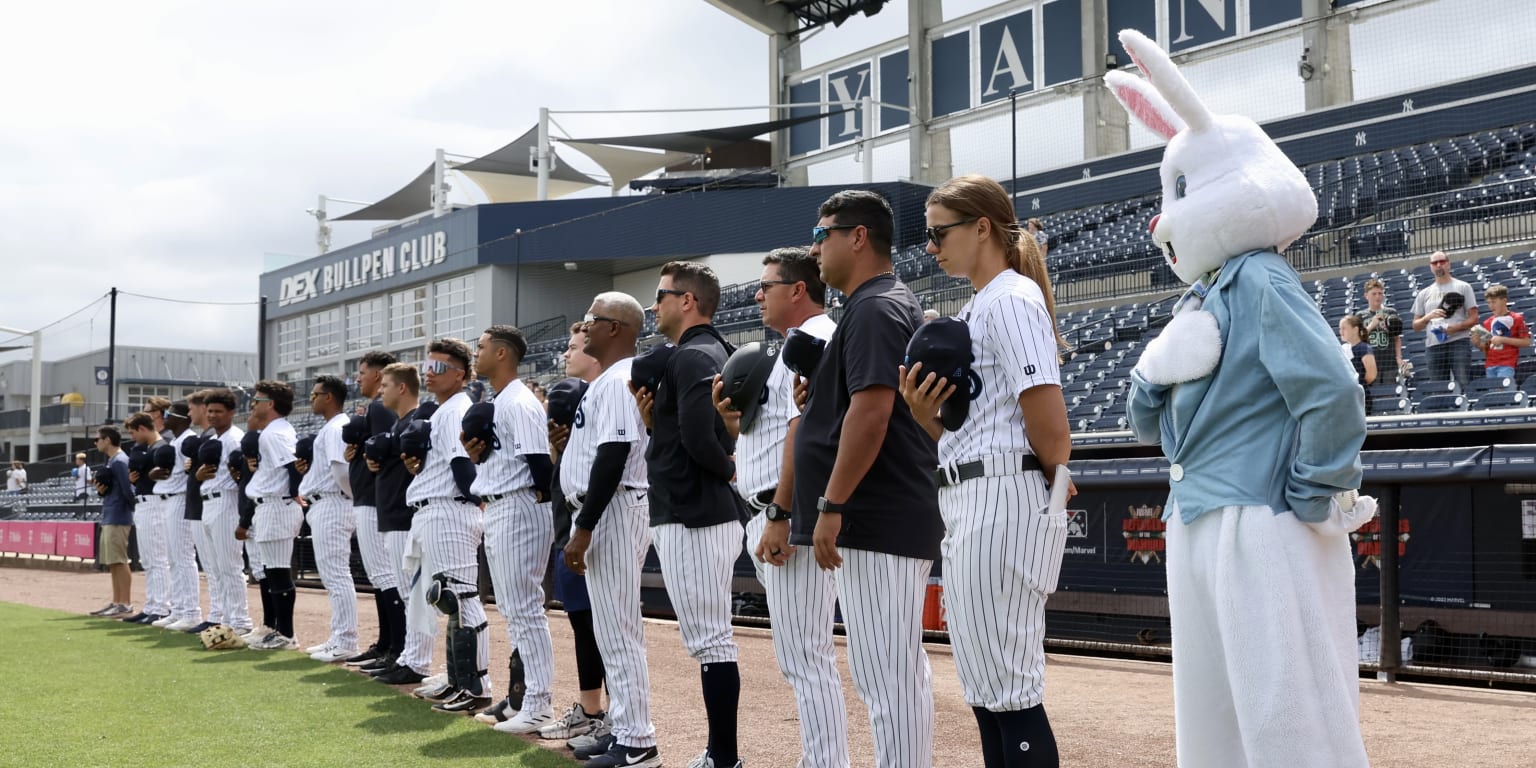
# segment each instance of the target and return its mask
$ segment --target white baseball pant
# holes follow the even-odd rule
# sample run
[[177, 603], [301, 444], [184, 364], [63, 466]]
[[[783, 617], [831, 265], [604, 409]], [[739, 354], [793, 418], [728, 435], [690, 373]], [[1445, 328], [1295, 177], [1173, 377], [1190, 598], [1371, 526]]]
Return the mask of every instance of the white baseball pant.
[[1210, 511], [1185, 526], [1170, 496], [1166, 536], [1169, 607], [1173, 633], [1177, 763], [1184, 768], [1288, 768], [1292, 766], [1362, 768], [1368, 764], [1359, 726], [1358, 654], [1353, 564], [1347, 534], [1325, 535], [1288, 512], [1276, 515], [1266, 506], [1233, 506]]
[[[817, 565], [811, 547], [797, 547], [784, 566], [775, 566], [753, 559], [759, 581], [764, 585], [773, 630], [771, 635], [779, 667], [794, 691], [800, 723], [803, 768], [847, 768], [850, 764], [847, 742], [847, 713], [836, 657], [833, 629], [837, 597], [834, 575]], [[747, 551], [755, 554], [766, 526], [766, 517], [760, 512], [747, 523]]]
[[273, 568], [291, 568], [294, 543], [303, 525], [303, 510], [297, 502], [292, 499], [259, 504], [256, 508], [248, 542], [250, 549], [265, 570]]
[[[404, 559], [408, 570], [419, 570], [420, 575], [412, 595], [421, 597], [407, 602], [407, 625], [428, 636], [428, 654], [439, 629], [437, 618], [443, 614], [425, 600], [426, 587], [436, 574], [446, 574], [452, 580], [451, 587], [460, 594], [478, 589], [478, 551], [483, 535], [483, 514], [477, 506], [448, 499], [434, 499], [414, 514]], [[479, 627], [487, 623], [482, 600], [477, 596], [460, 596], [459, 601], [459, 622], [462, 627]], [[487, 670], [481, 679], [482, 695], [489, 695], [492, 689], [489, 673], [489, 643], [485, 626], [477, 639], [476, 669]]]
[[171, 615], [178, 620], [189, 619], [200, 622], [202, 617], [198, 573], [192, 527], [192, 521], [185, 520], [185, 493], [171, 495], [170, 499], [163, 502], [167, 545], [170, 559], [170, 605]]
[[[413, 603], [424, 600], [425, 585], [419, 577], [419, 569], [406, 570], [405, 558], [409, 540], [409, 531], [390, 531], [383, 534], [390, 563], [397, 569], [401, 596], [408, 614]], [[430, 674], [433, 650], [432, 635], [417, 631], [407, 622], [405, 644], [397, 663], [424, 675]]]
[[203, 559], [204, 571], [209, 583], [210, 605], [208, 620], [224, 624], [241, 631], [249, 631], [253, 625], [247, 609], [247, 594], [241, 555], [241, 542], [234, 536], [238, 523], [238, 500], [234, 491], [224, 491], [216, 498], [204, 500], [199, 554]]
[[835, 575], [848, 641], [848, 661], [858, 695], [868, 708], [877, 765], [886, 768], [927, 768], [933, 764], [933, 727], [934, 711], [930, 666], [922, 644], [921, 618], [932, 561], [839, 547], [843, 563]]
[[544, 603], [543, 581], [554, 536], [550, 508], [538, 504], [532, 491], [523, 490], [489, 503], [485, 511], [484, 545], [497, 608], [506, 621], [511, 647], [518, 651], [524, 667], [526, 688], [523, 709], [539, 712], [553, 705], [553, 649]]
[[699, 528], [690, 528], [677, 523], [654, 526], [652, 530], [667, 593], [676, 613], [684, 646], [700, 664], [737, 662], [739, 649], [734, 640], [731, 623], [733, 568], [743, 548], [743, 527], [735, 521]]
[[656, 746], [655, 730], [649, 712], [650, 688], [641, 610], [640, 590], [642, 568], [651, 540], [645, 491], [620, 488], [591, 535], [591, 543], [586, 554], [587, 580], [592, 607], [594, 632], [605, 667], [613, 734], [619, 744], [632, 747]]
[[377, 524], [377, 511], [375, 506], [353, 505], [355, 529], [360, 554], [369, 583], [376, 589], [380, 591], [399, 587], [399, 569], [390, 559], [384, 534], [379, 531]]
[[307, 513], [316, 567], [328, 596], [331, 610], [330, 633], [327, 644], [338, 649], [356, 649], [358, 645], [358, 616], [356, 590], [350, 565], [352, 535], [355, 529], [355, 520], [351, 501], [340, 495], [323, 494], [321, 498], [313, 503]]
[[143, 605], [143, 613], [161, 616], [170, 615], [170, 552], [167, 539], [164, 502], [156, 495], [140, 496], [133, 515], [135, 532], [138, 544], [139, 558], [145, 572], [145, 599]]

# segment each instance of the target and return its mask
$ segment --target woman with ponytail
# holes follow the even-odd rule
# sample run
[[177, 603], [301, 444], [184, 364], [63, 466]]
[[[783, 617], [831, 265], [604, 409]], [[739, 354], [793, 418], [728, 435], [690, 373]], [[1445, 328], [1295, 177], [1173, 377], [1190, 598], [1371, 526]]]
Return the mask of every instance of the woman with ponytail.
[[[992, 179], [972, 174], [952, 179], [933, 191], [926, 201], [927, 250], [948, 275], [967, 278], [977, 293], [957, 315], [969, 330], [972, 358], [968, 393], [917, 365], [902, 370], [901, 394], [938, 447], [942, 481], [938, 497], [946, 531], [942, 546], [948, 626], [964, 697], [977, 717], [986, 768], [1055, 768], [1059, 763], [1055, 739], [1043, 706], [1045, 604], [1059, 574], [1066, 521], [1064, 512], [1049, 512], [1048, 480], [1070, 457], [1070, 434], [1059, 374], [1060, 339], [1054, 322], [1054, 302], [1044, 259], [1034, 239], [1019, 226], [1010, 196]], [[969, 413], [957, 430], [946, 431], [939, 408], [949, 397], [970, 397]]]

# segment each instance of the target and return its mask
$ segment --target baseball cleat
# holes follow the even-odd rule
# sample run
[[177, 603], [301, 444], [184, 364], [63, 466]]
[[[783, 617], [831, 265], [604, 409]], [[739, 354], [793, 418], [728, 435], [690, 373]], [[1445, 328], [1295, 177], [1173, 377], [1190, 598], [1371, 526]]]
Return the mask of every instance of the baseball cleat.
[[257, 650], [298, 650], [299, 646], [295, 639], [287, 637], [276, 631], [272, 631], [265, 637], [258, 640], [254, 643], [247, 643], [247, 647]]
[[407, 666], [397, 665], [392, 669], [373, 677], [379, 682], [391, 685], [417, 684], [422, 682], [426, 677]]
[[150, 625], [161, 628], [165, 628], [177, 621], [174, 617], [168, 615], [166, 616], [160, 617], [150, 623], [152, 624]]
[[413, 691], [412, 695], [420, 699], [437, 702], [448, 701], [458, 697], [462, 690], [449, 684], [429, 688], [425, 685]]
[[491, 707], [475, 715], [477, 721], [493, 725], [506, 721], [517, 714], [517, 710], [513, 709], [509, 698], [503, 698]]
[[616, 746], [616, 737], [609, 733], [593, 739], [590, 743], [585, 743], [581, 746], [572, 748], [575, 756], [578, 760], [587, 760], [607, 753]]
[[329, 649], [330, 647], [329, 643], [327, 642], [308, 647], [304, 649], [304, 653], [311, 655], [316, 654]]
[[459, 691], [455, 697], [439, 702], [432, 707], [435, 711], [452, 714], [472, 714], [490, 706], [492, 700], [487, 696], [476, 696], [464, 691]]
[[109, 603], [109, 604], [95, 611], [90, 612], [88, 615], [97, 617], [106, 616], [117, 608], [118, 604], [114, 603]]
[[[708, 754], [707, 750], [688, 763], [688, 768], [717, 768], [715, 761]], [[739, 759], [729, 768], [744, 768], [744, 762]]]
[[199, 634], [208, 629], [220, 625], [216, 622], [208, 621], [203, 621], [191, 628], [183, 631], [193, 634]]
[[539, 738], [548, 740], [569, 739], [591, 733], [598, 728], [604, 715], [600, 713], [588, 715], [579, 703], [574, 703], [561, 717], [539, 728], [538, 733]]
[[345, 665], [353, 667], [359, 667], [366, 666], [370, 662], [381, 659], [386, 655], [386, 651], [376, 644], [349, 658], [344, 660]]
[[133, 612], [131, 605], [121, 604], [114, 604], [108, 607], [107, 612], [99, 614], [104, 617], [117, 618], [132, 614]]
[[329, 663], [339, 662], [356, 655], [356, 649], [348, 648], [328, 648], [321, 651], [310, 654], [310, 658], [320, 662]]
[[358, 671], [371, 676], [379, 674], [393, 668], [396, 664], [397, 657], [390, 655], [386, 655], [381, 657], [368, 661], [359, 666], [353, 667]]
[[140, 623], [148, 614], [141, 612], [130, 616], [119, 619], [121, 621], [125, 623]]
[[534, 710], [524, 709], [506, 721], [498, 723], [492, 727], [499, 732], [517, 734], [525, 734], [532, 733], [556, 721], [557, 717], [553, 708], [546, 708], [542, 710]]
[[419, 698], [428, 693], [434, 692], [438, 692], [448, 686], [448, 681], [445, 672], [440, 674], [432, 675], [425, 677], [420, 686], [412, 691], [412, 695]]
[[600, 755], [594, 756], [587, 761], [588, 768], [659, 768], [663, 764], [656, 747], [628, 747], [615, 743], [610, 750]]
[[596, 720], [592, 730], [585, 734], [572, 737], [566, 742], [566, 746], [576, 752], [580, 752], [584, 750], [591, 750], [603, 739], [611, 736], [612, 724], [606, 715], [603, 719]]
[[199, 619], [190, 617], [181, 619], [175, 621], [165, 627], [167, 630], [184, 632], [194, 628], [202, 623]]
[[247, 643], [248, 644], [262, 640], [276, 631], [264, 625], [258, 625], [246, 631], [236, 630]]

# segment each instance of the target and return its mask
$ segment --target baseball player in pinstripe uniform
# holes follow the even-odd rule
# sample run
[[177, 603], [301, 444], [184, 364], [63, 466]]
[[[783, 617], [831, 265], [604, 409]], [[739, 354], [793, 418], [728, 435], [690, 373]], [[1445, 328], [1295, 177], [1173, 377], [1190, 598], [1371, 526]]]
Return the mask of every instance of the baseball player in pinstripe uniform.
[[[747, 524], [747, 549], [755, 555], [756, 572], [765, 589], [773, 627], [772, 640], [781, 671], [794, 691], [801, 726], [801, 766], [808, 768], [845, 768], [849, 765], [846, 710], [833, 637], [836, 597], [833, 574], [816, 566], [813, 552], [789, 545], [789, 510], [793, 503], [793, 462], [786, 459], [801, 414], [793, 401], [794, 374], [776, 358], [751, 429], [740, 432], [741, 413], [722, 395], [723, 383], [716, 377], [715, 404], [730, 432], [739, 435], [737, 446], [738, 489], [754, 515]], [[793, 328], [830, 340], [836, 325], [824, 312], [825, 290], [816, 261], [805, 248], [779, 248], [767, 254], [756, 298], [766, 326], [783, 335]]]
[[[438, 628], [434, 608], [450, 617], [447, 645], [449, 690], [440, 692], [435, 710], [472, 714], [492, 704], [486, 616], [478, 592], [478, 552], [483, 532], [483, 515], [471, 488], [477, 471], [459, 439], [463, 417], [471, 402], [464, 390], [471, 362], [469, 345], [456, 338], [435, 339], [428, 347], [428, 359], [422, 363], [426, 386], [441, 403], [431, 418], [431, 445], [424, 460], [402, 455], [407, 470], [415, 476], [406, 490], [406, 501], [415, 511], [406, 547], [405, 564], [415, 583], [406, 609], [409, 626], [434, 638]], [[425, 668], [429, 659], [402, 659], [402, 665]], [[441, 600], [429, 603], [428, 594], [435, 582]]]
[[[497, 608], [506, 620], [510, 644], [521, 657], [526, 688], [520, 706], [510, 718], [494, 725], [497, 730], [509, 733], [531, 733], [556, 719], [553, 703], [553, 650], [544, 605], [543, 581], [553, 534], [549, 511], [539, 503], [547, 498], [552, 471], [544, 408], [516, 373], [527, 351], [527, 341], [517, 327], [495, 324], [478, 337], [475, 372], [488, 379], [497, 392], [493, 406], [495, 444], [469, 432], [467, 421], [463, 435], [465, 451], [480, 465], [471, 491], [485, 502], [484, 543]], [[510, 708], [510, 698], [501, 703]]]
[[743, 505], [730, 485], [735, 474], [734, 443], [714, 408], [710, 393], [713, 379], [734, 349], [709, 323], [719, 302], [719, 281], [711, 268], [694, 262], [674, 261], [663, 266], [654, 304], [658, 330], [677, 346], [655, 391], [637, 390], [642, 415], [649, 412], [652, 437], [646, 453], [651, 493], [650, 519], [669, 599], [676, 610], [685, 648], [700, 662], [704, 704], [709, 725], [708, 746], [689, 768], [729, 768], [740, 765], [737, 754], [737, 711], [740, 689], [737, 648], [731, 628], [731, 579], [743, 546]]
[[348, 388], [338, 376], [322, 375], [315, 378], [310, 396], [312, 412], [327, 420], [314, 439], [312, 464], [298, 463], [303, 479], [299, 487], [299, 495], [308, 505], [306, 513], [316, 565], [331, 605], [330, 634], [325, 643], [310, 651], [312, 659], [324, 662], [342, 661], [357, 654], [358, 623], [356, 589], [350, 568], [352, 536], [356, 528], [351, 496], [351, 482], [341, 431], [348, 418], [343, 411]]
[[142, 612], [122, 620], [128, 623], [149, 624], [170, 615], [170, 554], [166, 531], [164, 499], [154, 491], [155, 480], [151, 476], [153, 451], [164, 442], [149, 414], [141, 410], [123, 422], [135, 444], [129, 451], [130, 475], [137, 501], [133, 514], [141, 561], [145, 571], [145, 599]]
[[[253, 627], [248, 611], [240, 542], [234, 537], [239, 521], [237, 483], [231, 475], [226, 462], [222, 460], [212, 464], [202, 464], [195, 473], [199, 481], [202, 510], [198, 552], [208, 583], [210, 609], [208, 615], [209, 621], [227, 625], [239, 632], [249, 632]], [[205, 393], [206, 413], [211, 433], [206, 438], [221, 443], [223, 457], [238, 450], [245, 431], [232, 425], [237, 400], [228, 389], [214, 389]]]
[[[997, 182], [981, 176], [964, 176], [941, 185], [927, 198], [928, 250], [949, 275], [966, 277], [978, 292], [958, 313], [969, 332], [969, 392], [959, 392], [944, 372], [924, 370], [922, 362], [903, 368], [902, 395], [939, 448], [939, 501], [946, 528], [943, 567], [948, 625], [958, 674], [966, 700], [976, 714], [987, 768], [1053, 768], [1059, 764], [1055, 739], [1043, 706], [1045, 605], [1059, 572], [1066, 525], [1065, 512], [1049, 513], [1047, 481], [1071, 455], [1069, 424], [1060, 387], [1053, 299], [1043, 256], [1015, 219], [1011, 198]], [[962, 398], [970, 401], [963, 423], [941, 422], [941, 407]]]
[[922, 310], [912, 292], [891, 273], [892, 214], [888, 202], [872, 191], [842, 191], [821, 205], [810, 252], [818, 257], [824, 282], [848, 295], [842, 317], [809, 382], [809, 398], [794, 441], [794, 497], [791, 544], [813, 546], [818, 565], [834, 571], [847, 633], [849, 662], [856, 689], [869, 710], [877, 764], [883, 768], [931, 766], [934, 714], [929, 663], [921, 643], [921, 617], [928, 579], [943, 534], [933, 475], [914, 469], [937, 463], [935, 447], [898, 395], [900, 365], [909, 338], [922, 321]]
[[171, 569], [171, 620], [159, 624], [168, 629], [184, 631], [201, 624], [200, 588], [191, 526], [186, 516], [188, 476], [181, 452], [183, 443], [194, 434], [190, 414], [191, 409], [187, 400], [173, 403], [165, 418], [168, 428], [175, 434], [170, 446], [174, 454], [171, 470], [156, 469], [152, 474], [158, 481], [154, 489], [157, 495], [165, 495], [165, 522]]
[[586, 315], [587, 351], [603, 368], [581, 401], [561, 462], [560, 485], [568, 506], [576, 513], [564, 556], [571, 571], [588, 576], [595, 630], [608, 677], [612, 733], [589, 750], [578, 751], [577, 756], [590, 755], [589, 768], [654, 767], [662, 765], [649, 712], [649, 682], [640, 605], [641, 569], [651, 541], [647, 509], [648, 480], [644, 457], [649, 439], [628, 384], [637, 338], [645, 319], [639, 303], [627, 294], [613, 292], [598, 294]]
[[[368, 468], [362, 444], [347, 445], [346, 454], [352, 491], [358, 546], [368, 580], [375, 590], [374, 598], [379, 630], [378, 640], [368, 648], [346, 660], [349, 665], [362, 666], [386, 656], [390, 648], [403, 649], [405, 616], [404, 603], [400, 593], [399, 565], [390, 559], [384, 535], [379, 525], [376, 475]], [[368, 402], [361, 412], [366, 426], [362, 439], [387, 432], [394, 426], [397, 416], [384, 405], [379, 395], [384, 367], [395, 362], [395, 357], [385, 352], [375, 350], [364, 354], [359, 361], [356, 379], [359, 392]]]
[[[379, 529], [384, 538], [389, 564], [396, 569], [403, 603], [408, 606], [414, 574], [406, 572], [405, 553], [415, 510], [406, 502], [406, 490], [412, 478], [401, 459], [394, 433], [414, 421], [424, 410], [419, 402], [420, 374], [416, 366], [398, 362], [387, 365], [380, 374], [379, 399], [397, 418], [396, 425], [386, 432], [372, 436], [364, 449], [377, 448], [376, 441], [397, 452], [387, 453], [370, 452], [366, 459], [376, 478], [376, 499]], [[379, 681], [389, 684], [414, 684], [424, 681], [431, 661], [432, 636], [409, 627], [401, 615], [405, 632], [399, 633], [386, 654], [362, 669]]]
[[303, 511], [297, 499], [299, 479], [294, 451], [298, 436], [287, 418], [293, 407], [293, 388], [285, 382], [265, 380], [255, 383], [255, 395], [252, 399], [253, 415], [267, 422], [260, 432], [258, 456], [244, 456], [252, 475], [244, 494], [256, 504], [251, 529], [239, 538], [247, 540], [248, 553], [253, 553], [263, 572], [257, 583], [269, 593], [273, 607], [272, 632], [248, 646], [260, 650], [295, 650], [299, 647], [294, 634], [293, 617], [296, 595], [292, 574], [293, 546], [303, 524]]

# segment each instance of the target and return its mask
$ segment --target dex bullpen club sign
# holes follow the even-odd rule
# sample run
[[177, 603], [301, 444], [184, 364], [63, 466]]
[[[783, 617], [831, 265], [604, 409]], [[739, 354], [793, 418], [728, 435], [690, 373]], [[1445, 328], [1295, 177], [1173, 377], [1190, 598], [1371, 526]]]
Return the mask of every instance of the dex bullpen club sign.
[[320, 296], [349, 290], [401, 275], [407, 275], [443, 264], [449, 257], [448, 237], [445, 231], [439, 230], [411, 237], [400, 242], [343, 256], [335, 261], [295, 272], [281, 279], [278, 306], [283, 307], [301, 303]]

